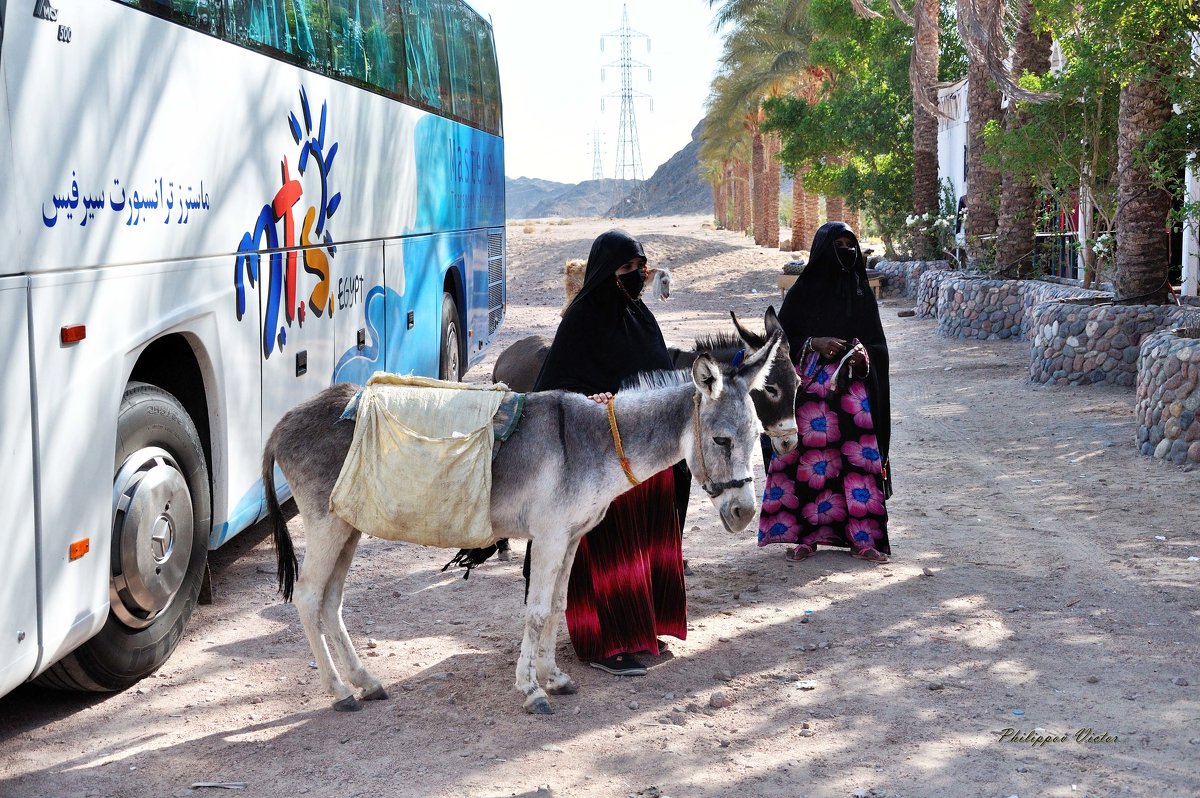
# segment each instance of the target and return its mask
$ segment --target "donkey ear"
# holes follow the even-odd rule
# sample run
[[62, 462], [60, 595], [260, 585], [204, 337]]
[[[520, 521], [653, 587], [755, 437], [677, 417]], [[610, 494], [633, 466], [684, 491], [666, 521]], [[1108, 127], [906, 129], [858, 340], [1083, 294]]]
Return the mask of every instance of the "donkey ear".
[[778, 331], [782, 332], [783, 329], [773, 305], [767, 307], [764, 317], [764, 324], [767, 336], [771, 336]]
[[692, 374], [694, 382], [700, 391], [703, 398], [713, 401], [719, 397], [724, 385], [724, 380], [720, 368], [709, 353], [701, 353], [692, 365]]
[[770, 371], [770, 367], [776, 356], [784, 339], [781, 331], [776, 331], [768, 340], [765, 346], [749, 357], [737, 372], [738, 376], [743, 377], [747, 381], [750, 390], [762, 390]]
[[749, 349], [756, 351], [762, 348], [766, 342], [766, 338], [750, 331], [743, 326], [737, 318], [735, 313], [731, 309], [730, 314], [735, 328], [739, 336]]

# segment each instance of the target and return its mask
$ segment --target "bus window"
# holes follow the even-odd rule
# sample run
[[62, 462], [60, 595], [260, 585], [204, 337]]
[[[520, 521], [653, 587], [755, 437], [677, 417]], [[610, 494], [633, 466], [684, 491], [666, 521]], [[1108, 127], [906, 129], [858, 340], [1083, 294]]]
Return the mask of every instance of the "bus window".
[[327, 38], [325, 28], [328, 12], [326, 0], [230, 0], [230, 24], [233, 28], [225, 33], [231, 34], [235, 43], [256, 49], [318, 72], [324, 72], [326, 67]]
[[446, 60], [445, 33], [442, 16], [434, 12], [440, 0], [402, 0], [403, 31], [408, 72], [408, 97], [431, 108], [449, 110], [450, 104], [442, 101], [449, 96], [444, 87], [447, 82], [445, 64]]
[[501, 117], [500, 86], [493, 43], [488, 28], [480, 24], [477, 29], [484, 110], [483, 127], [490, 133], [501, 134]]
[[125, 3], [153, 14], [182, 24], [199, 31], [214, 35], [218, 35], [219, 0], [120, 0]]
[[476, 39], [476, 28], [480, 26], [475, 15], [458, 3], [446, 2], [443, 7], [449, 46], [448, 56], [452, 105], [452, 113], [482, 127], [481, 91], [479, 73], [479, 57]]
[[353, 78], [390, 93], [397, 93], [397, 56], [402, 47], [397, 0], [330, 0], [330, 41], [332, 70], [335, 75]]

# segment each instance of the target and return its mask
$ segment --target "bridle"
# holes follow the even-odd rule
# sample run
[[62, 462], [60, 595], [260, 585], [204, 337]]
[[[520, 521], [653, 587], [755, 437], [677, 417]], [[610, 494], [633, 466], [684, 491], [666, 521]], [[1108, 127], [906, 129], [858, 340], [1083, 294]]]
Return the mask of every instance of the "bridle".
[[[701, 470], [700, 487], [713, 499], [728, 490], [740, 488], [752, 481], [752, 477], [713, 483], [709, 477], [707, 466], [705, 462], [701, 442], [700, 422], [699, 415], [700, 397], [697, 392], [693, 397], [693, 426], [696, 450]], [[634, 476], [629, 460], [625, 454], [618, 428], [615, 409], [615, 396], [606, 402], [610, 430], [613, 440], [617, 458], [630, 484], [636, 486], [642, 483]]]
[[704, 457], [701, 437], [699, 413], [700, 401], [699, 392], [693, 395], [694, 410], [693, 415], [693, 426], [695, 438], [695, 446], [701, 470], [700, 486], [711, 498], [715, 498], [727, 490], [739, 488], [751, 482], [752, 477], [713, 483], [710, 479]]

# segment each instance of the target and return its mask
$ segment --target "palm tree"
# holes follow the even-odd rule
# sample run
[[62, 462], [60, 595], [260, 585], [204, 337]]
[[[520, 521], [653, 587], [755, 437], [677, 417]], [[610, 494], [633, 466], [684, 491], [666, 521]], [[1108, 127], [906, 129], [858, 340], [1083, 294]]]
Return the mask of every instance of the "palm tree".
[[1118, 122], [1118, 207], [1116, 221], [1116, 273], [1114, 283], [1117, 302], [1155, 304], [1165, 302], [1170, 294], [1167, 270], [1169, 259], [1168, 218], [1172, 202], [1171, 194], [1154, 183], [1151, 166], [1138, 158], [1148, 139], [1168, 122], [1172, 114], [1172, 105], [1157, 70], [1150, 69], [1121, 89]]
[[[984, 255], [980, 237], [994, 235], [997, 227], [997, 206], [1001, 184], [1000, 171], [984, 159], [984, 144], [982, 132], [986, 124], [1002, 117], [1001, 94], [992, 78], [985, 51], [968, 46], [969, 59], [968, 82], [968, 118], [966, 219], [964, 228], [969, 262], [979, 262]], [[978, 0], [977, 9], [984, 25], [990, 27], [1004, 12], [1003, 0]], [[958, 21], [961, 36], [966, 43], [978, 34], [968, 25], [972, 18], [960, 11]], [[967, 3], [960, 1], [960, 8]]]
[[[807, 21], [808, 0], [724, 0], [715, 18], [718, 26], [730, 25], [732, 29], [726, 37], [719, 75], [714, 79], [705, 125], [712, 125], [723, 134], [711, 137], [729, 147], [733, 131], [739, 124], [750, 143], [752, 213], [755, 242], [761, 245], [778, 246], [779, 141], [777, 136], [764, 136], [761, 130], [763, 118], [761, 103], [764, 98], [792, 92], [804, 79], [808, 69], [807, 48], [811, 35]], [[713, 157], [718, 147], [702, 147], [701, 158]]]
[[[938, 77], [939, 55], [939, 0], [918, 0], [914, 16], [914, 41], [910, 69], [910, 78], [913, 89], [913, 204], [915, 215], [937, 214], [940, 184], [938, 174], [938, 122], [936, 114], [936, 91], [934, 87]], [[929, 235], [917, 236], [914, 245], [914, 255], [919, 258], [926, 258], [933, 254], [934, 243]]]
[[[889, 0], [892, 11], [901, 21], [913, 27], [914, 31], [909, 73], [913, 102], [913, 183], [912, 202], [915, 215], [937, 214], [939, 203], [938, 148], [938, 128], [935, 87], [938, 77], [939, 63], [940, 7], [939, 0], [916, 0], [913, 14], [909, 15], [897, 0]], [[934, 252], [933, 238], [925, 233], [914, 237], [912, 254], [918, 258], [927, 258]], [[851, 0], [854, 11], [865, 18], [878, 18], [882, 16], [866, 6], [864, 0]]]
[[[996, 268], [1000, 275], [1007, 278], [1018, 278], [1029, 269], [1034, 251], [1035, 237], [1036, 190], [1032, 183], [1004, 173], [1001, 182], [1001, 198], [997, 221]], [[1013, 42], [1012, 73], [1017, 78], [1024, 74], [1043, 74], [1049, 69], [1052, 39], [1039, 29], [1032, 0], [1019, 0], [1017, 31]], [[1020, 105], [1011, 95], [1005, 118], [1006, 127], [1011, 130], [1024, 125], [1027, 117]]]

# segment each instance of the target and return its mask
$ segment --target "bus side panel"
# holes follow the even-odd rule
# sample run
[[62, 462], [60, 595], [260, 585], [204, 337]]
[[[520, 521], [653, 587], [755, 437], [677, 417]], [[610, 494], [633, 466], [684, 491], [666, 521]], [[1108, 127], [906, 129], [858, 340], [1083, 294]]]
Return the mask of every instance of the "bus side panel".
[[[472, 245], [479, 237], [476, 230], [434, 235], [408, 237], [399, 242], [389, 242], [387, 264], [387, 299], [386, 316], [389, 322], [384, 370], [394, 373], [435, 376], [439, 373], [442, 297], [448, 273], [453, 273], [452, 282], [457, 283], [459, 312], [463, 312], [463, 292], [467, 283], [471, 260], [478, 258], [478, 247]], [[475, 348], [468, 339], [468, 353]], [[408, 320], [410, 312], [412, 316], [411, 328]]]
[[[114, 473], [118, 415], [125, 385], [139, 357], [150, 343], [168, 333], [179, 333], [191, 344], [207, 385], [213, 454], [209, 466], [214, 472], [214, 519], [227, 514], [228, 483], [245, 484], [258, 473], [259, 434], [258, 361], [252, 313], [241, 326], [232, 321], [234, 293], [229, 283], [230, 260], [212, 259], [207, 261], [124, 267], [34, 276], [31, 280], [42, 519], [40, 577], [42, 596], [45, 654], [38, 668], [44, 669], [99, 630], [108, 615], [112, 516], [112, 477]], [[59, 329], [68, 324], [86, 324], [86, 337], [75, 344], [59, 344]], [[89, 537], [90, 553], [74, 561], [68, 560], [71, 542]]]
[[[57, 25], [23, 12], [6, 18], [4, 69], [10, 114], [21, 123], [5, 130], [0, 147], [12, 147], [13, 157], [1, 156], [0, 178], [22, 190], [0, 192], [0, 240], [7, 242], [11, 256], [0, 263], [0, 275], [19, 262], [21, 271], [35, 272], [109, 264], [204, 257], [235, 251], [245, 232], [253, 249], [287, 246], [281, 224], [276, 243], [254, 238], [262, 208], [293, 213], [294, 232], [299, 239], [307, 206], [325, 210], [313, 226], [313, 244], [328, 234], [330, 243], [504, 225], [503, 139], [275, 60], [110, 0], [56, 0], [59, 23], [74, 29], [71, 43], [58, 42]], [[289, 183], [298, 178], [306, 185], [301, 199], [289, 193]], [[326, 196], [318, 188], [322, 169], [326, 174]]]
[[440, 230], [503, 226], [505, 222], [503, 185], [503, 139], [435, 115], [424, 115], [417, 121], [413, 135], [413, 147], [416, 155], [417, 199], [415, 230], [420, 232]]
[[497, 333], [504, 313], [505, 294], [504, 273], [504, 228], [475, 231], [471, 242], [467, 283], [470, 294], [466, 324], [468, 329], [468, 364], [475, 365], [486, 356], [486, 351]]
[[3, 377], [4, 390], [0, 395], [0, 461], [3, 465], [3, 475], [0, 479], [0, 507], [6, 508], [4, 544], [4, 555], [0, 560], [0, 696], [7, 692], [32, 674], [39, 656], [39, 635], [36, 588], [36, 537], [34, 507], [34, 474], [27, 329], [27, 295], [25, 278], [0, 279], [0, 341], [0, 373]]
[[[280, 312], [273, 350], [264, 359], [262, 369], [263, 443], [281, 417], [291, 408], [335, 382], [362, 382], [375, 371], [370, 365], [384, 332], [381, 318], [371, 316], [376, 297], [383, 289], [383, 243], [339, 245], [333, 258], [328, 261], [329, 281], [323, 283], [301, 269], [298, 276], [297, 307], [290, 326]], [[359, 329], [363, 331], [364, 346], [360, 350], [357, 343]], [[264, 298], [263, 313], [268, 311]], [[317, 298], [323, 300], [318, 309]], [[261, 493], [262, 485], [254, 486]]]

